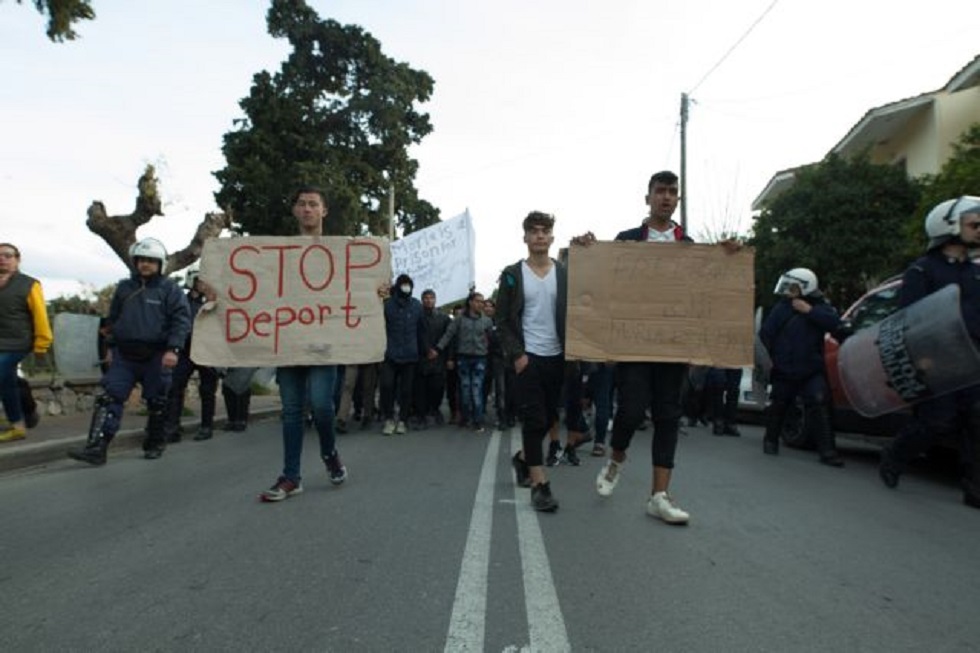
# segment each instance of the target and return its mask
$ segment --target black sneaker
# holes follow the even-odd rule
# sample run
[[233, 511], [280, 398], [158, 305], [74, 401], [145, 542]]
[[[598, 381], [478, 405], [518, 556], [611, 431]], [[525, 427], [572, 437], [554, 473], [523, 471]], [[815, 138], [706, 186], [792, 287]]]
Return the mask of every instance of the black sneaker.
[[36, 410], [32, 412], [25, 414], [25, 424], [28, 429], [33, 429], [39, 424], [40, 420], [40, 415]]
[[212, 427], [201, 426], [198, 430], [197, 434], [192, 438], [196, 441], [202, 441], [210, 439], [213, 437], [213, 431]]
[[347, 470], [340, 458], [338, 453], [334, 451], [333, 455], [322, 457], [332, 484], [337, 485], [344, 483], [347, 478]]
[[534, 510], [541, 512], [555, 512], [559, 506], [558, 502], [553, 496], [550, 489], [550, 483], [547, 482], [531, 487], [531, 504]]
[[160, 446], [154, 446], [144, 450], [144, 458], [148, 460], [154, 460], [158, 459], [162, 457], [164, 451], [164, 447]]
[[530, 487], [531, 485], [528, 466], [524, 460], [520, 458], [520, 451], [512, 457], [512, 464], [514, 468], [516, 477], [516, 482], [519, 487]]
[[581, 462], [576, 452], [575, 448], [566, 446], [562, 454], [560, 461], [563, 464], [574, 466], [579, 466]]
[[551, 441], [549, 444], [549, 448], [545, 463], [548, 467], [553, 467], [559, 465], [559, 457], [561, 449], [560, 443], [557, 441]]
[[726, 423], [723, 428], [723, 434], [727, 436], [738, 437], [742, 436], [740, 432], [736, 425], [731, 423]]

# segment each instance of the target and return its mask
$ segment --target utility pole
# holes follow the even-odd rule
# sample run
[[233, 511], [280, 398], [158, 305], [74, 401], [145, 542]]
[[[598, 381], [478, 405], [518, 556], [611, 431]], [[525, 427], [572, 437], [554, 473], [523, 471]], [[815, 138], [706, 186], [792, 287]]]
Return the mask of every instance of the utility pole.
[[394, 185], [392, 182], [389, 187], [389, 191], [387, 197], [387, 210], [389, 229], [389, 238], [392, 243], [396, 239], [395, 218], [394, 204], [395, 194]]
[[686, 146], [686, 128], [688, 117], [689, 98], [687, 93], [681, 93], [680, 118], [680, 188], [679, 188], [681, 200], [681, 226], [686, 234], [687, 229], [687, 211], [686, 174], [687, 153]]

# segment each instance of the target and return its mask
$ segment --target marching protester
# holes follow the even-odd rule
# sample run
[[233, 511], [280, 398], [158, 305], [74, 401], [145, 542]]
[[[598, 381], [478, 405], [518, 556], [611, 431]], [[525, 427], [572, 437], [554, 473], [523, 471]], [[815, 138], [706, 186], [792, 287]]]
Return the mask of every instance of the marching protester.
[[[436, 352], [437, 356], [431, 359], [428, 355], [420, 361], [416, 381], [416, 418], [424, 428], [430, 419], [434, 425], [442, 425], [444, 420], [441, 410], [442, 398], [445, 392], [447, 371], [445, 353]], [[428, 343], [438, 343], [452, 322], [449, 316], [437, 310], [437, 296], [433, 289], [425, 289], [422, 294], [423, 318]]]
[[781, 298], [763, 322], [759, 335], [772, 360], [771, 382], [772, 388], [764, 438], [764, 454], [777, 455], [779, 451], [779, 439], [787, 411], [798, 397], [803, 401], [806, 427], [810, 430], [817, 448], [820, 462], [830, 466], [840, 467], [845, 463], [835, 448], [835, 438], [828, 404], [830, 399], [824, 360], [824, 341], [826, 333], [833, 333], [841, 329], [841, 321], [836, 311], [820, 292], [816, 275], [807, 268], [796, 268], [786, 272], [780, 277], [774, 290]]
[[455, 365], [459, 381], [462, 426], [471, 426], [476, 432], [485, 432], [483, 387], [487, 361], [489, 334], [494, 325], [482, 312], [484, 298], [482, 294], [472, 290], [467, 298], [466, 307], [461, 316], [454, 320], [429, 356], [432, 360], [451, 347], [455, 354]]
[[[396, 280], [392, 295], [384, 303], [384, 313], [387, 339], [384, 360], [382, 364], [380, 388], [381, 394], [381, 408], [385, 422], [382, 431], [383, 435], [405, 434], [412, 407], [413, 387], [419, 359], [430, 352], [422, 303], [412, 296], [414, 283], [408, 274], [400, 274]], [[396, 391], [398, 398], [398, 417], [396, 425], [394, 410]]]
[[[502, 431], [515, 425], [514, 410], [513, 383], [513, 366], [506, 364], [496, 325], [489, 334], [487, 375], [485, 380], [484, 393], [485, 402], [491, 392], [493, 393], [495, 415], [497, 421], [496, 428]], [[496, 304], [489, 299], [484, 302], [484, 313], [490, 320], [495, 320], [496, 310]]]
[[[9, 243], [0, 243], [0, 390], [7, 426], [0, 431], [0, 442], [8, 442], [22, 439], [26, 436], [27, 420], [36, 416], [36, 409], [33, 415], [23, 411], [21, 382], [17, 373], [18, 365], [24, 357], [33, 352], [37, 358], [46, 354], [54, 339], [48, 320], [46, 307], [40, 282], [19, 271], [21, 254], [17, 247]], [[24, 384], [27, 388], [29, 398], [30, 387]]]
[[[959, 286], [961, 314], [970, 335], [975, 343], [980, 344], [980, 266], [970, 260], [970, 250], [980, 247], [980, 196], [964, 196], [939, 203], [926, 215], [924, 227], [929, 239], [927, 253], [910, 265], [904, 274], [899, 297], [900, 306], [905, 307], [951, 284]], [[980, 508], [980, 383], [940, 396], [925, 400], [913, 406], [913, 419], [882, 452], [879, 473], [882, 481], [888, 488], [895, 488], [909, 461], [922, 453], [939, 437], [963, 431], [961, 450], [964, 454], [963, 503], [974, 508]]]
[[[198, 365], [192, 361], [190, 356], [191, 338], [190, 332], [178, 356], [178, 362], [173, 372], [173, 379], [169, 399], [165, 431], [166, 441], [172, 443], [181, 441], [180, 422], [184, 407], [186, 390], [190, 379], [194, 372], [198, 373], [198, 389], [201, 411], [199, 429], [193, 440], [201, 441], [212, 438], [218, 379], [218, 372], [212, 367]], [[202, 306], [207, 302], [196, 269], [187, 272], [185, 283], [191, 314], [190, 318], [193, 326], [193, 321]]]
[[[456, 366], [455, 351], [452, 345], [448, 349], [436, 352], [439, 357], [445, 357], [446, 363], [446, 385], [445, 392], [450, 414], [450, 424], [463, 425], [465, 421], [461, 416], [459, 378], [458, 370]], [[457, 303], [451, 310], [451, 323], [457, 320], [462, 316], [465, 306]]]
[[187, 298], [176, 283], [165, 276], [167, 255], [164, 245], [154, 238], [145, 238], [133, 244], [128, 251], [134, 272], [132, 276], [119, 282], [112, 297], [106, 326], [109, 349], [109, 368], [101, 379], [102, 393], [97, 397], [86, 446], [69, 451], [68, 457], [94, 465], [105, 465], [107, 448], [119, 430], [124, 405], [136, 383], [140, 383], [148, 414], [143, 450], [146, 459], [158, 459], [166, 447], [165, 422], [167, 418], [168, 396], [174, 370], [191, 329], [191, 311]]
[[[596, 479], [596, 491], [602, 496], [610, 496], [618, 483], [632, 437], [642, 425], [647, 407], [651, 408], [653, 426], [652, 449], [652, 485], [645, 509], [648, 514], [671, 524], [687, 524], [690, 515], [678, 506], [668, 491], [672, 475], [682, 412], [680, 392], [688, 366], [684, 363], [662, 362], [618, 362], [615, 373], [618, 402], [611, 440], [612, 453]], [[694, 242], [672, 218], [679, 201], [678, 178], [674, 172], [664, 171], [653, 174], [649, 181], [645, 198], [650, 213], [641, 226], [619, 233], [615, 240], [647, 242], [660, 246], [671, 246], [679, 242]], [[595, 242], [595, 236], [590, 232], [573, 239], [573, 245], [587, 246]]]
[[522, 224], [527, 257], [503, 270], [498, 286], [496, 323], [505, 360], [515, 369], [515, 394], [522, 427], [522, 449], [512, 459], [518, 485], [531, 488], [531, 506], [537, 511], [554, 512], [560, 507], [544, 471], [542, 442], [552, 425], [557, 422], [564, 372], [564, 345], [567, 296], [567, 277], [565, 268], [548, 254], [553, 241], [554, 216], [535, 211], [528, 214]]
[[[348, 473], [335, 446], [334, 397], [336, 365], [291, 365], [277, 367], [277, 377], [282, 407], [283, 470], [273, 485], [259, 495], [263, 502], [278, 502], [303, 492], [300, 469], [304, 430], [304, 413], [308, 402], [312, 409], [314, 426], [318, 434], [320, 455], [332, 484], [339, 485], [346, 481]], [[298, 189], [291, 198], [292, 213], [297, 222], [299, 234], [303, 236], [324, 236], [323, 224], [328, 212], [326, 196], [322, 190], [311, 186], [305, 186]]]

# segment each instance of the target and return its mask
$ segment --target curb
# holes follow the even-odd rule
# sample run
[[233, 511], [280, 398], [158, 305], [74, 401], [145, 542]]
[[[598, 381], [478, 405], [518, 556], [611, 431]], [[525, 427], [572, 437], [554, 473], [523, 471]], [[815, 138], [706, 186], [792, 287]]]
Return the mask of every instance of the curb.
[[[0, 473], [43, 465], [55, 461], [68, 460], [67, 453], [70, 449], [83, 446], [87, 439], [87, 433], [40, 442], [27, 442], [11, 447], [0, 448]], [[141, 447], [144, 434], [143, 428], [119, 430], [112, 442], [110, 452], [127, 450]], [[254, 409], [250, 414], [250, 420], [261, 420], [280, 413], [280, 407]], [[214, 424], [216, 428], [228, 423], [226, 418], [216, 418]], [[199, 425], [199, 421], [184, 422], [185, 426], [195, 427]]]

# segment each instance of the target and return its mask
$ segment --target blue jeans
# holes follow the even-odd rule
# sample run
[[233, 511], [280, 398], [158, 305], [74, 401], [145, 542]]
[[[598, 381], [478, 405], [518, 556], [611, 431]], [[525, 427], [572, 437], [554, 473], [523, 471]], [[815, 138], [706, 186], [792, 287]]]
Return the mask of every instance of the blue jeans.
[[319, 438], [321, 459], [335, 454], [334, 415], [335, 416], [333, 399], [337, 373], [337, 366], [329, 365], [277, 367], [277, 376], [282, 406], [282, 427], [284, 454], [284, 464], [282, 476], [297, 483], [301, 480], [300, 468], [304, 430], [304, 415], [307, 397], [312, 408], [314, 422]]
[[483, 388], [486, 369], [486, 357], [458, 355], [457, 361], [463, 417], [474, 425], [482, 425], [484, 417], [484, 401]]
[[23, 352], [1, 352], [0, 357], [0, 387], [2, 398], [2, 404], [8, 421], [13, 424], [20, 422], [24, 419], [21, 407], [17, 376], [17, 367], [21, 360], [27, 355]]
[[589, 379], [595, 411], [594, 427], [596, 444], [605, 444], [609, 420], [612, 415], [614, 381], [613, 368], [608, 364], [599, 364], [596, 369], [589, 374]]

